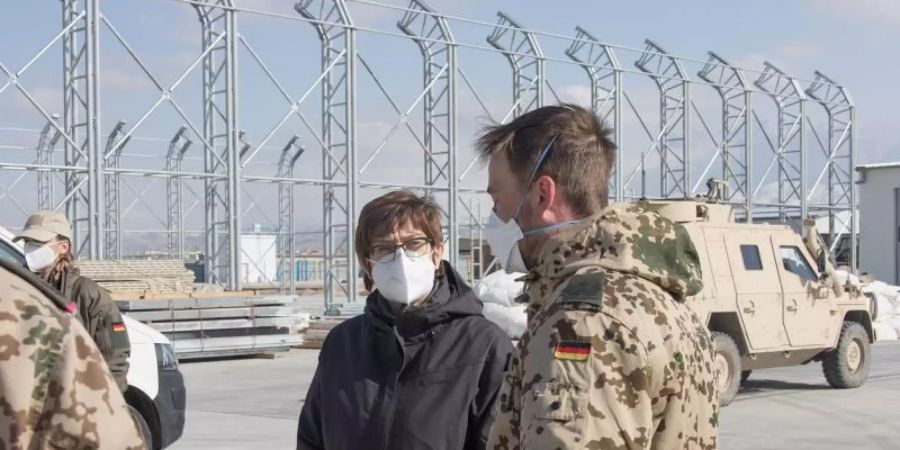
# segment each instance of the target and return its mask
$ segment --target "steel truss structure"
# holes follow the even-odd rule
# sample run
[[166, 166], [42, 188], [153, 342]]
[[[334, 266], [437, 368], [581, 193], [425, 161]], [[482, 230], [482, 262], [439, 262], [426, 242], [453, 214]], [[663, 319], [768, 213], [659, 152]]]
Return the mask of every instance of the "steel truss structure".
[[[811, 215], [827, 215], [831, 250], [838, 251], [838, 235], [850, 235], [850, 263], [856, 267], [855, 107], [846, 89], [817, 70], [811, 81], [791, 76], [768, 62], [759, 70], [735, 67], [713, 51], [704, 61], [681, 57], [648, 40], [643, 48], [631, 48], [603, 42], [579, 25], [570, 36], [532, 30], [501, 11], [493, 23], [440, 14], [421, 0], [411, 0], [405, 8], [365, 0], [302, 0], [283, 13], [240, 8], [230, 0], [157, 0], [164, 7], [190, 8], [197, 19], [196, 40], [200, 51], [167, 85], [102, 9], [109, 0], [61, 0], [62, 28], [29, 60], [15, 63], [0, 53], [0, 97], [17, 91], [41, 118], [34, 131], [33, 164], [0, 156], [0, 174], [19, 174], [1, 194], [24, 214], [38, 207], [64, 210], [74, 225], [76, 251], [84, 258], [126, 258], [129, 229], [127, 219], [136, 205], [147, 208], [159, 223], [167, 255], [184, 259], [192, 222], [200, 232], [207, 281], [239, 290], [249, 261], [240, 245], [245, 222], [266, 215], [262, 206], [271, 202], [276, 214], [266, 219], [277, 238], [273, 249], [281, 260], [274, 284], [289, 293], [296, 290], [297, 217], [310, 218], [309, 194], [299, 203], [298, 187], [314, 187], [320, 210], [326, 305], [358, 299], [354, 233], [361, 198], [372, 191], [409, 188], [437, 198], [445, 210], [447, 257], [455, 266], [460, 260], [462, 235], [469, 237], [469, 265], [480, 275], [488, 265], [479, 239], [483, 208], [472, 200], [483, 196], [483, 183], [475, 179], [477, 155], [460, 142], [460, 131], [471, 112], [461, 112], [461, 102], [468, 99], [492, 123], [502, 123], [546, 103], [545, 91], [560, 99], [546, 74], [558, 66], [576, 67], [588, 96], [568, 99], [588, 106], [607, 123], [620, 150], [609, 186], [609, 197], [617, 202], [641, 197], [680, 198], [694, 196], [708, 177], [720, 178], [726, 187], [720, 200], [740, 208], [742, 220], [773, 211], [783, 221]], [[315, 78], [297, 97], [281, 82], [294, 76], [279, 71], [238, 27], [243, 16], [285, 22], [319, 42], [318, 59], [303, 65]], [[156, 97], [137, 117], [103, 121], [101, 42], [119, 47], [152, 86]], [[285, 103], [272, 106], [282, 117], [264, 133], [243, 133], [240, 102], [255, 95], [237, 76], [249, 65], [260, 71], [263, 82]], [[375, 63], [382, 55], [360, 51], [358, 43], [375, 38], [410, 40], [418, 51], [415, 63], [393, 69], [415, 73], [419, 83], [393, 87]], [[61, 112], [44, 105], [22, 81], [51, 48], [61, 48]], [[127, 161], [147, 122], [164, 104], [178, 126], [155, 138], [162, 144], [161, 169], [148, 169]], [[396, 148], [399, 135], [404, 135], [421, 165], [421, 183], [371, 180], [379, 161]], [[373, 114], [357, 90], [362, 79], [376, 87], [364, 93], [388, 102], [389, 129], [370, 153], [359, 146], [374, 136], [359, 136], [360, 114]], [[396, 15], [395, 27], [358, 25], [352, 15], [360, 7]], [[492, 75], [479, 87], [481, 70], [465, 63], [480, 57], [478, 64], [503, 57], [512, 77]], [[31, 176], [37, 195], [32, 205], [20, 203], [15, 188]], [[269, 176], [250, 171], [267, 152], [277, 155]], [[644, 179], [639, 193], [634, 186], [652, 159], [659, 164], [649, 190]], [[298, 177], [298, 169], [311, 166], [311, 157], [322, 168], [317, 177]], [[153, 205], [148, 193], [157, 181], [164, 192], [160, 205]], [[824, 122], [806, 110], [810, 101], [823, 107]], [[271, 201], [250, 188], [273, 186]], [[300, 128], [285, 141], [279, 136], [290, 124]], [[474, 37], [457, 33], [464, 27], [481, 29]], [[496, 89], [498, 78], [508, 94], [501, 98]], [[756, 106], [763, 103], [774, 108], [774, 116]], [[184, 80], [197, 76], [199, 91]], [[717, 101], [703, 105], [703, 92]]]

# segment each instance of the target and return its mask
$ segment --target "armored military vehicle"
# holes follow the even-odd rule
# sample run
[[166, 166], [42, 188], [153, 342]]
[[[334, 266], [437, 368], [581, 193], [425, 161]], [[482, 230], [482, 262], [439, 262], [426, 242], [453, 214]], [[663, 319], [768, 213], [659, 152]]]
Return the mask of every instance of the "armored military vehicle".
[[740, 386], [752, 370], [821, 362], [827, 383], [836, 388], [852, 388], [860, 386], [867, 378], [871, 359], [870, 345], [874, 340], [869, 304], [857, 287], [840, 285], [833, 264], [827, 257], [812, 221], [804, 222], [803, 237], [786, 225], [736, 223], [734, 208], [703, 196], [696, 199], [665, 201], [647, 201], [648, 206], [662, 215], [684, 226], [695, 244], [701, 261], [704, 289], [697, 295], [687, 300], [701, 319], [706, 321], [715, 344], [721, 402], [724, 406], [733, 400]]

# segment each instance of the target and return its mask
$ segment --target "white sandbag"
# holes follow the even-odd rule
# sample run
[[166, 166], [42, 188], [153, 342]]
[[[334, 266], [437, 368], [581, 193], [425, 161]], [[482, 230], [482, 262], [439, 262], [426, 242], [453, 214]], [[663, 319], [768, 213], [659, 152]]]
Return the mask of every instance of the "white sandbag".
[[873, 325], [877, 341], [889, 341], [898, 340], [898, 330], [892, 327], [889, 322], [874, 322]]
[[496, 324], [512, 339], [519, 339], [525, 331], [527, 319], [526, 305], [505, 306], [494, 303], [484, 303], [484, 316], [489, 320]]
[[875, 321], [885, 323], [889, 322], [895, 313], [895, 307], [886, 296], [876, 293], [874, 296], [876, 302], [876, 316], [872, 319]]
[[897, 303], [900, 302], [900, 287], [889, 285], [880, 281], [873, 281], [862, 288], [863, 292], [877, 294], [883, 296], [889, 301], [896, 306]]
[[523, 274], [517, 273], [509, 274], [502, 270], [500, 270], [486, 276], [477, 283], [473, 289], [476, 295], [486, 304], [496, 304], [509, 307], [516, 306], [515, 302], [515, 298], [522, 294], [524, 287], [524, 283], [515, 279], [521, 278]]

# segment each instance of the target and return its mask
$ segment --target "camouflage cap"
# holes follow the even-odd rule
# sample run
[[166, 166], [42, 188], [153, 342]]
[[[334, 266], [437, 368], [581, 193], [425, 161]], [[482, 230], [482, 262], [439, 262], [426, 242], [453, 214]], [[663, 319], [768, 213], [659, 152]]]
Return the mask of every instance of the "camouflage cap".
[[42, 210], [30, 216], [25, 225], [24, 230], [15, 237], [14, 240], [26, 239], [41, 242], [49, 242], [61, 236], [67, 239], [71, 239], [71, 228], [69, 222], [64, 214], [59, 212], [48, 210]]

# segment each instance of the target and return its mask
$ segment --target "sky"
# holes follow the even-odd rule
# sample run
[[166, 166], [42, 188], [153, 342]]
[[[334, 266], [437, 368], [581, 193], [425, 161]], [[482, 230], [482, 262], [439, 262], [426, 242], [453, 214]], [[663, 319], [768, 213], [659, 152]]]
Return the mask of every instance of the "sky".
[[[755, 79], [767, 60], [797, 78], [811, 79], [817, 69], [847, 88], [857, 108], [857, 159], [860, 164], [900, 160], [900, 137], [895, 110], [900, 103], [900, 65], [892, 45], [900, 39], [900, 2], [889, 0], [729, 0], [639, 1], [431, 0], [432, 8], [448, 15], [495, 23], [497, 11], [505, 11], [525, 27], [562, 36], [573, 36], [576, 24], [591, 32], [598, 40], [622, 47], [615, 49], [622, 65], [632, 71], [645, 39], [651, 39], [671, 53], [702, 62], [710, 49], [745, 71], [746, 78]], [[193, 65], [200, 51], [196, 14], [187, 5], [168, 0], [101, 0], [101, 9], [110, 26], [101, 26], [101, 127], [106, 135], [120, 119], [134, 130], [120, 163], [122, 167], [164, 169], [169, 140], [180, 126], [201, 127], [200, 70]], [[304, 22], [241, 11], [238, 17], [240, 70], [240, 123], [255, 158], [243, 168], [246, 176], [275, 177], [281, 148], [295, 134], [306, 150], [296, 166], [295, 178], [321, 178], [323, 155], [314, 135], [319, 129], [319, 44], [312, 27]], [[358, 33], [357, 95], [359, 178], [367, 183], [422, 183], [421, 118], [421, 56], [411, 40], [371, 30], [397, 34], [396, 22], [404, 12], [357, 2], [348, 2]], [[484, 51], [490, 26], [450, 19], [450, 28], [462, 46], [459, 50], [460, 65], [478, 94], [459, 81], [458, 165], [466, 169], [475, 156], [471, 147], [479, 130], [506, 115], [512, 102], [509, 65], [500, 55]], [[17, 71], [59, 31], [59, 2], [48, 0], [8, 2], [0, 16], [0, 64]], [[32, 162], [39, 128], [46, 122], [19, 92], [9, 88], [0, 94], [0, 150], [4, 161]], [[586, 104], [590, 97], [583, 69], [565, 62], [569, 40], [540, 35], [548, 84], [544, 98]], [[129, 177], [125, 182], [122, 210], [128, 230], [165, 230], [165, 180]], [[21, 83], [48, 112], [61, 112], [60, 46], [57, 42], [22, 75]], [[18, 224], [36, 201], [34, 178], [5, 170], [0, 195], [0, 224]], [[242, 198], [245, 226], [260, 222], [265, 228], [277, 223], [276, 185], [249, 182]], [[659, 129], [657, 89], [647, 77], [627, 72], [623, 81], [649, 129]], [[627, 172], [638, 167], [642, 155], [652, 150], [635, 114], [625, 113], [621, 156]], [[321, 228], [321, 187], [305, 186], [296, 188], [298, 228], [314, 234]], [[117, 40], [119, 34], [164, 87], [174, 86], [171, 97], [190, 120], [186, 123], [166, 100], [151, 114], [144, 115], [161, 94]], [[721, 134], [718, 98], [710, 88], [700, 85], [691, 92], [713, 135]], [[702, 186], [700, 173], [717, 145], [699, 128], [691, 135], [696, 157], [692, 183]], [[234, 0], [238, 7], [296, 17], [290, 0]], [[189, 229], [198, 230], [203, 214], [197, 200], [203, 186], [199, 181], [185, 181]], [[755, 94], [753, 100], [771, 137], [775, 133], [772, 99]], [[754, 132], [757, 174], [772, 160], [762, 130]], [[485, 181], [485, 168], [476, 161], [460, 183], [465, 188], [482, 189]], [[186, 153], [183, 171], [202, 171], [199, 143]], [[475, 195], [463, 200], [475, 210], [480, 198], [481, 218], [490, 210], [483, 197]], [[300, 99], [307, 125], [291, 113], [291, 103]], [[774, 185], [760, 179], [761, 196], [774, 196]], [[810, 117], [821, 127], [822, 109], [811, 104]], [[686, 70], [693, 79], [703, 63], [686, 61]], [[360, 203], [381, 193], [377, 189], [362, 189]], [[270, 72], [291, 99], [287, 101], [266, 73]], [[382, 0], [385, 5], [407, 6], [403, 0]], [[818, 168], [809, 168], [809, 179], [817, 180]], [[408, 113], [408, 125], [393, 108]], [[811, 133], [806, 145], [816, 146]]]

